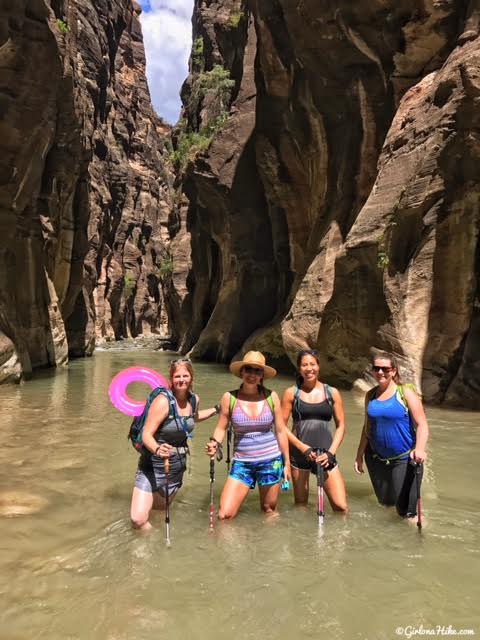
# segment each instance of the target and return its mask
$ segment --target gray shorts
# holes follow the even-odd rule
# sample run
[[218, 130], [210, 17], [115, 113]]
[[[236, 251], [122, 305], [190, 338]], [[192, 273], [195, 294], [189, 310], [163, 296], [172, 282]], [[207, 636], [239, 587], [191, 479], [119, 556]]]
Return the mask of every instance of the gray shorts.
[[[167, 479], [164, 470], [164, 462], [162, 457], [153, 456], [141, 457], [138, 466], [135, 477], [135, 487], [142, 491], [150, 493], [158, 492], [164, 498], [167, 493]], [[181, 455], [174, 453], [170, 458], [170, 467], [168, 481], [168, 492], [169, 496], [173, 495], [179, 490], [182, 485], [184, 472], [186, 468], [186, 455]]]

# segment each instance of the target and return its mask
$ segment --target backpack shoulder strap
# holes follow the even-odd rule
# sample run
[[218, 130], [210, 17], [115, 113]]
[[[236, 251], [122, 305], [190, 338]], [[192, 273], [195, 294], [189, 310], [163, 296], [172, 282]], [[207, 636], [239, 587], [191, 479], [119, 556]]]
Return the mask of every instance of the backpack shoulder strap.
[[292, 409], [292, 417], [293, 421], [302, 419], [301, 418], [300, 413], [298, 408], [298, 404], [300, 396], [300, 389], [298, 385], [295, 385], [294, 388], [293, 402]]
[[265, 398], [270, 409], [273, 415], [274, 413], [274, 404], [271, 390], [264, 388], [265, 394]]
[[170, 397], [168, 396], [173, 395], [170, 391], [164, 387], [156, 387], [156, 388], [152, 390], [148, 397], [146, 402], [145, 409], [151, 405], [155, 398], [162, 394], [166, 396], [168, 401], [170, 402]]
[[228, 393], [230, 393], [229, 408], [229, 416], [231, 417], [232, 414], [236, 403], [237, 402], [238, 390], [233, 390]]
[[196, 412], [197, 404], [197, 399], [196, 395], [192, 392], [190, 394], [189, 400], [191, 407], [192, 411], [192, 415], [194, 416]]
[[166, 387], [159, 386], [155, 388], [150, 394], [147, 401], [144, 411], [146, 413], [153, 401], [158, 395], [163, 394], [166, 398], [169, 404], [169, 411], [168, 418], [172, 418], [176, 416], [177, 412], [176, 407], [176, 403], [175, 398], [171, 390]]
[[334, 402], [332, 393], [331, 388], [328, 384], [325, 383], [323, 384], [324, 388], [325, 398], [330, 406], [333, 407]]

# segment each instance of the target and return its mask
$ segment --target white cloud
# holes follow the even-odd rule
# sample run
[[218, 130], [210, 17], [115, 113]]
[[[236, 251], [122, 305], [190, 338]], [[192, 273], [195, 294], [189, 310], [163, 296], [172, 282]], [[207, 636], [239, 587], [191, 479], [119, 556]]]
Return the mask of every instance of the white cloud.
[[193, 10], [193, 0], [150, 0], [149, 4], [153, 12], [170, 11], [184, 19], [190, 21]]
[[147, 63], [147, 77], [153, 104], [158, 114], [168, 122], [175, 123], [178, 118], [181, 104], [179, 94], [181, 86], [188, 74], [188, 60], [190, 53], [192, 37], [191, 28], [191, 17], [193, 9], [193, 0], [149, 0], [150, 10], [142, 12], [141, 20]]

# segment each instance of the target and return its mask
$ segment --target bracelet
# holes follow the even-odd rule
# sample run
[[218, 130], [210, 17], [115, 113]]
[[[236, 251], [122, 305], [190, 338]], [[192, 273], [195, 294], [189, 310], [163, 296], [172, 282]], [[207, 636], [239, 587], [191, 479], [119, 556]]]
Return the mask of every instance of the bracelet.
[[154, 455], [158, 457], [157, 454], [157, 453], [160, 448], [160, 444], [155, 450], [153, 454]]
[[220, 446], [220, 444], [213, 436], [209, 438], [210, 443], [211, 442], [213, 442], [218, 446], [216, 447]]
[[215, 412], [214, 416], [215, 414], [217, 415], [219, 414], [221, 409], [220, 404], [217, 404], [214, 406]]
[[314, 448], [310, 447], [304, 451], [303, 455], [307, 458], [309, 457], [313, 450], [313, 449]]

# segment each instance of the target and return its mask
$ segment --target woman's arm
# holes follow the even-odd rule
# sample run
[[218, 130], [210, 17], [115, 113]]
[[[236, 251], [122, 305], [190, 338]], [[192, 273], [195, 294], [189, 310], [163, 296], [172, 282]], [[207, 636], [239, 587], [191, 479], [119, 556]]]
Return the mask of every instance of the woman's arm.
[[341, 395], [337, 389], [332, 387], [331, 390], [333, 402], [333, 415], [336, 428], [333, 438], [332, 443], [329, 448], [330, 452], [335, 455], [344, 438], [345, 432], [345, 420], [343, 402]]
[[367, 411], [368, 403], [370, 399], [370, 390], [365, 397], [365, 414], [364, 423], [358, 447], [355, 461], [354, 466], [355, 472], [359, 474], [364, 473], [363, 465], [365, 450], [368, 443], [368, 438], [367, 436], [370, 425]]
[[223, 394], [220, 404], [220, 410], [217, 424], [212, 437], [210, 441], [206, 444], [205, 451], [207, 455], [211, 456], [215, 455], [218, 445], [222, 443], [230, 420], [229, 405], [230, 407], [230, 393], [227, 392]]
[[282, 408], [279, 398], [276, 392], [272, 391], [271, 394], [274, 406], [274, 411], [275, 431], [280, 450], [284, 459], [284, 479], [288, 481], [291, 477], [288, 438], [288, 433], [289, 431], [284, 420]]
[[199, 396], [196, 396], [196, 412], [194, 418], [195, 422], [201, 422], [208, 419], [212, 418], [214, 416], [219, 414], [220, 410], [220, 405], [216, 405], [210, 408], [202, 410], [199, 410], [200, 400]]
[[[328, 450], [331, 454], [335, 455], [338, 448], [343, 440], [345, 432], [345, 423], [343, 401], [339, 391], [335, 388], [331, 387], [332, 398], [333, 402], [333, 416], [336, 428], [331, 444]], [[315, 461], [325, 467], [328, 467], [330, 461], [327, 453], [321, 453], [315, 457]]]
[[300, 440], [291, 430], [288, 426], [288, 422], [293, 411], [294, 399], [294, 387], [289, 387], [284, 392], [281, 403], [281, 408], [283, 420], [286, 426], [286, 432], [289, 443], [293, 445], [303, 453], [304, 453], [312, 449]]
[[413, 390], [406, 387], [403, 387], [404, 396], [410, 413], [417, 426], [416, 431], [416, 440], [414, 449], [409, 456], [418, 463], [423, 463], [426, 458], [426, 446], [429, 434], [429, 429], [422, 403], [420, 398]]
[[153, 401], [149, 409], [142, 433], [142, 443], [145, 448], [153, 454], [163, 457], [168, 457], [173, 447], [166, 443], [159, 445], [154, 437], [159, 427], [169, 415], [169, 402], [165, 395], [160, 394]]

